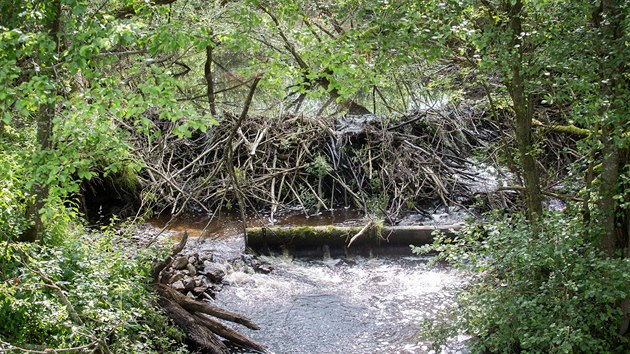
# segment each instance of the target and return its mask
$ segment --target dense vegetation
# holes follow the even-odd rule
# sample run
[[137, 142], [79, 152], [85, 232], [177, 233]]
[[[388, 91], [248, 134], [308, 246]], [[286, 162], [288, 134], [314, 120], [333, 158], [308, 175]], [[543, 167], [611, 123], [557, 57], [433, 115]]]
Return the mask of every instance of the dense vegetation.
[[[472, 225], [458, 236], [440, 238], [435, 246], [446, 259], [477, 274], [460, 298], [455, 318], [434, 323], [434, 329], [447, 327], [473, 334], [472, 350], [498, 352], [622, 352], [627, 349], [630, 308], [629, 252], [630, 210], [630, 143], [629, 2], [625, 0], [586, 1], [520, 0], [264, 1], [0, 0], [0, 325], [0, 350], [43, 352], [51, 348], [106, 352], [147, 352], [182, 351], [181, 336], [152, 305], [152, 295], [148, 288], [151, 260], [165, 256], [157, 249], [136, 248], [128, 233], [86, 228], [82, 216], [88, 213], [86, 196], [103, 185], [113, 186], [133, 208], [133, 215], [168, 208], [175, 214], [188, 206], [208, 208], [190, 192], [192, 181], [203, 187], [216, 177], [194, 175], [183, 181], [161, 175], [153, 165], [155, 148], [171, 142], [193, 154], [224, 161], [215, 168], [227, 170], [223, 192], [215, 206], [247, 205], [239, 188], [245, 172], [232, 164], [233, 141], [248, 114], [287, 119], [303, 115], [376, 114], [394, 122], [409, 111], [422, 109], [435, 103], [473, 101], [482, 105], [499, 133], [493, 143], [470, 153], [508, 172], [502, 191], [517, 191], [520, 197], [513, 209], [487, 215], [481, 225]], [[331, 161], [320, 155], [303, 169], [317, 181], [333, 175]], [[220, 156], [194, 150], [224, 132]], [[424, 180], [446, 204], [437, 174], [426, 172]], [[546, 200], [551, 197], [566, 201], [565, 211], [547, 211]], [[391, 210], [395, 198], [375, 196], [376, 203], [381, 211]], [[381, 180], [367, 183], [379, 188], [393, 188]], [[321, 205], [314, 190], [311, 202], [299, 199], [301, 203]], [[399, 198], [396, 210], [416, 200]], [[474, 136], [466, 124], [459, 129]]]

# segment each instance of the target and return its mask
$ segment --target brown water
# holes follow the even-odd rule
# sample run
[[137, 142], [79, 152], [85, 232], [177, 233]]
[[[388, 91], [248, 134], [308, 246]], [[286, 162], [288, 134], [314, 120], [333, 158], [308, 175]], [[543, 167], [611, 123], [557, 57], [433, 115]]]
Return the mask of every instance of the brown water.
[[[238, 213], [230, 212], [225, 212], [213, 217], [202, 215], [198, 216], [186, 215], [171, 222], [170, 215], [157, 216], [149, 221], [152, 225], [159, 228], [163, 228], [170, 222], [168, 229], [179, 232], [188, 231], [190, 237], [205, 237], [213, 239], [217, 239], [230, 238], [242, 232], [242, 224]], [[274, 225], [283, 226], [299, 226], [345, 225], [349, 226], [365, 224], [367, 221], [362, 212], [350, 209], [342, 209], [332, 212], [324, 212], [318, 215], [306, 217], [302, 214], [279, 216], [272, 222], [269, 218], [262, 215], [247, 218], [247, 227], [253, 227], [270, 226]]]

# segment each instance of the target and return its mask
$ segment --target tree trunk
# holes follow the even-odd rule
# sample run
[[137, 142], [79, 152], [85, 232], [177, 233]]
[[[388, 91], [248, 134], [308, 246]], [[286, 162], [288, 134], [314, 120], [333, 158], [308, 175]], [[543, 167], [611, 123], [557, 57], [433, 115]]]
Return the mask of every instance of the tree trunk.
[[[30, 223], [29, 227], [20, 235], [20, 241], [27, 242], [33, 242], [37, 240], [44, 230], [44, 225], [39, 212], [44, 209], [49, 192], [49, 186], [40, 178], [36, 177], [37, 181], [33, 185], [30, 192], [33, 196], [33, 199], [29, 199], [27, 206], [26, 216]], [[51, 144], [52, 121], [54, 116], [55, 107], [55, 103], [51, 102], [41, 107], [37, 117], [37, 144], [41, 152], [48, 150]]]
[[[44, 226], [41, 216], [41, 212], [45, 205], [49, 192], [49, 187], [42, 177], [37, 175], [37, 171], [35, 167], [35, 182], [32, 187], [30, 193], [33, 197], [27, 204], [26, 218], [30, 221], [30, 225], [20, 236], [20, 241], [29, 242], [34, 242], [40, 237], [44, 230]], [[54, 69], [50, 74], [51, 92], [46, 102], [41, 104], [37, 116], [37, 147], [40, 153], [44, 153], [51, 148], [52, 127], [56, 106], [55, 102], [56, 92], [56, 75]], [[56, 44], [56, 50], [58, 50], [60, 44], [59, 39], [61, 8], [61, 1], [57, 0], [52, 3], [52, 12], [47, 20], [46, 28], [49, 36]], [[55, 53], [45, 53], [46, 59], [44, 59], [43, 67], [52, 67], [55, 62]], [[37, 163], [33, 164], [36, 168]]]
[[599, 202], [600, 222], [603, 232], [600, 247], [609, 257], [615, 257], [616, 243], [615, 237], [616, 231], [615, 213], [616, 207], [614, 198], [618, 184], [619, 166], [619, 151], [613, 139], [608, 137], [607, 129], [604, 127], [603, 134], [605, 140], [604, 143], [602, 169], [600, 185], [600, 198]]
[[511, 43], [512, 48], [517, 48], [517, 55], [511, 67], [511, 72], [512, 78], [507, 84], [509, 92], [513, 102], [515, 114], [515, 131], [521, 166], [523, 173], [525, 191], [524, 195], [526, 202], [527, 210], [527, 214], [530, 221], [535, 224], [542, 213], [542, 195], [540, 185], [540, 178], [539, 173], [534, 155], [532, 140], [532, 116], [529, 104], [529, 98], [525, 90], [525, 80], [522, 75], [521, 71], [522, 65], [522, 50], [521, 41], [519, 37], [522, 30], [522, 11], [523, 5], [521, 0], [517, 0], [511, 11], [510, 24], [512, 38]]
[[[624, 198], [628, 197], [628, 185], [619, 177], [623, 175], [623, 170], [630, 162], [628, 146], [621, 147], [617, 144], [623, 140], [618, 129], [619, 122], [627, 119], [629, 113], [627, 103], [627, 80], [625, 76], [627, 71], [627, 47], [623, 40], [627, 13], [624, 9], [624, 0], [604, 0], [599, 3], [599, 7], [593, 13], [593, 24], [598, 29], [601, 36], [598, 51], [602, 58], [599, 64], [599, 77], [603, 82], [601, 96], [610, 102], [608, 106], [603, 106], [602, 115], [606, 114], [602, 128], [602, 170], [600, 178], [599, 199], [599, 216], [598, 221], [602, 228], [602, 235], [599, 246], [602, 251], [609, 257], [619, 257], [626, 258], [630, 256], [630, 211], [621, 209], [615, 198], [621, 189]], [[618, 304], [623, 314], [618, 330], [619, 335], [628, 335], [628, 329], [630, 325], [630, 297], [627, 297]]]
[[204, 72], [207, 88], [207, 96], [209, 107], [210, 112], [213, 116], [217, 115], [215, 94], [214, 85], [213, 75], [212, 71], [213, 53], [213, 46], [206, 46], [206, 61], [204, 67]]

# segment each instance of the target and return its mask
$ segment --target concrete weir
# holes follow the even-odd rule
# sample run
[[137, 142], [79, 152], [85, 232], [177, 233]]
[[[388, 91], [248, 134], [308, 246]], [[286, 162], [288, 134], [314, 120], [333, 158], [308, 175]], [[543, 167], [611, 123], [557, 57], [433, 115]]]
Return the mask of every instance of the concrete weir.
[[259, 253], [271, 255], [284, 253], [296, 256], [324, 257], [328, 256], [351, 255], [365, 255], [370, 256], [411, 254], [410, 245], [418, 246], [431, 243], [433, 239], [432, 232], [437, 231], [449, 233], [460, 229], [463, 224], [435, 225], [389, 226], [381, 227], [369, 224], [365, 226], [325, 226], [269, 227], [255, 227], [247, 229], [248, 238], [247, 247]]

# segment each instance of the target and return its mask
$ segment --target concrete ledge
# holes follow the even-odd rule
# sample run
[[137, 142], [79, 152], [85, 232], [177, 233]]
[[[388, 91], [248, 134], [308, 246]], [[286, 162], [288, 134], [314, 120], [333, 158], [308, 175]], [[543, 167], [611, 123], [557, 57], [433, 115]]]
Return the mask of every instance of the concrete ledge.
[[410, 254], [410, 245], [418, 246], [431, 243], [433, 239], [432, 233], [437, 230], [449, 233], [454, 230], [459, 230], [463, 224], [431, 226], [426, 225], [418, 226], [396, 226], [372, 227], [359, 237], [353, 241], [351, 247], [347, 247], [350, 240], [364, 228], [360, 226], [355, 227], [341, 226], [309, 226], [287, 227], [262, 227], [248, 228], [248, 242], [246, 246], [257, 252], [265, 254], [286, 253], [298, 256], [304, 256], [349, 255], [353, 254], [370, 255], [401, 254]]

